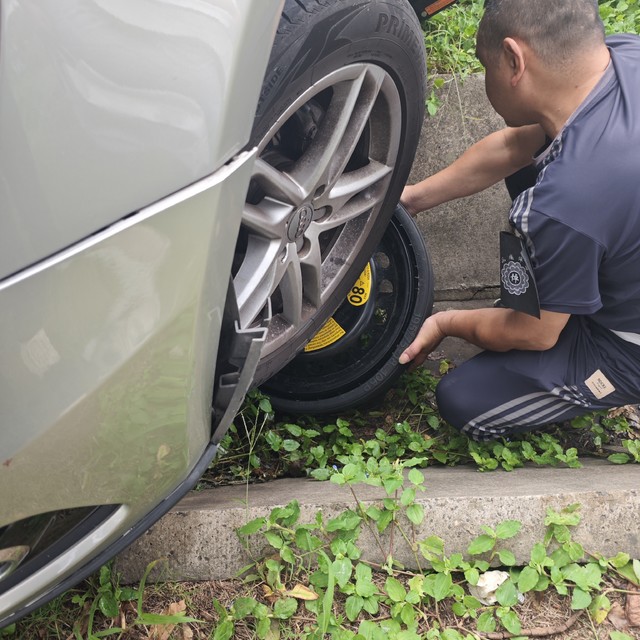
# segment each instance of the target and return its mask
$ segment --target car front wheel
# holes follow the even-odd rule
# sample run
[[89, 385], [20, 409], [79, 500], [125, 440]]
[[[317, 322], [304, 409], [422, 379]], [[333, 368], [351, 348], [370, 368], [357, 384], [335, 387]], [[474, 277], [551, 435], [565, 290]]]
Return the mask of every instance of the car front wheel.
[[271, 55], [254, 125], [253, 141], [259, 153], [244, 209], [233, 274], [241, 327], [250, 327], [265, 315], [265, 307], [270, 306], [272, 319], [254, 381], [257, 387], [290, 361], [335, 311], [373, 253], [389, 221], [412, 162], [422, 124], [425, 87], [425, 62], [421, 28], [413, 11], [406, 0], [364, 0], [347, 4], [341, 0], [287, 0]]

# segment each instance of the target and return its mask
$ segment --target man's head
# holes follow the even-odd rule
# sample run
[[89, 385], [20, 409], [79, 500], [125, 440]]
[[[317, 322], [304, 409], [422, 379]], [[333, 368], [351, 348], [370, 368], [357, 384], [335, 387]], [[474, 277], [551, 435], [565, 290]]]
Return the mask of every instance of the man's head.
[[510, 37], [524, 42], [549, 68], [569, 66], [577, 56], [604, 42], [604, 28], [599, 14], [596, 0], [485, 0], [485, 11], [479, 27], [477, 38], [477, 53], [483, 59], [490, 60], [499, 54], [505, 38]]
[[579, 84], [593, 73], [591, 67], [599, 66], [603, 55], [608, 56], [604, 42], [604, 28], [598, 12], [596, 0], [485, 0], [485, 12], [478, 30], [476, 50], [479, 59], [485, 67], [487, 95], [493, 106], [509, 125], [516, 126], [541, 122], [541, 111], [545, 111], [550, 101], [555, 102], [571, 83]]

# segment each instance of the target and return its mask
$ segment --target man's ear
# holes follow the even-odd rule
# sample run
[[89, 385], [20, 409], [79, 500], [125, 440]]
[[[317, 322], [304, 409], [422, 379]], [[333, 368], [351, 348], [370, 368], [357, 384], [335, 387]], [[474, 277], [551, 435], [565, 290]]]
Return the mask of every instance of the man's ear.
[[514, 87], [518, 84], [523, 75], [526, 68], [526, 59], [525, 52], [521, 43], [510, 37], [508, 37], [503, 40], [502, 46], [504, 55], [506, 59], [510, 73], [510, 84]]

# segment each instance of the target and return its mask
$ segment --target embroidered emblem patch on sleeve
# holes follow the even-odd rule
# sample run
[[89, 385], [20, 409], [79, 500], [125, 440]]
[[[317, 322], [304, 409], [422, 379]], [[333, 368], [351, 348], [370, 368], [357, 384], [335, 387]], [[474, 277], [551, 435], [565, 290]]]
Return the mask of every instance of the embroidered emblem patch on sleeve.
[[540, 308], [537, 288], [533, 271], [527, 252], [522, 239], [513, 234], [502, 231], [500, 235], [500, 282], [501, 296], [500, 301], [502, 306], [526, 313], [535, 317], [540, 317]]
[[503, 264], [501, 272], [501, 279], [504, 286], [508, 292], [514, 295], [521, 295], [525, 293], [529, 286], [529, 277], [524, 267], [518, 262], [512, 260], [508, 260]]

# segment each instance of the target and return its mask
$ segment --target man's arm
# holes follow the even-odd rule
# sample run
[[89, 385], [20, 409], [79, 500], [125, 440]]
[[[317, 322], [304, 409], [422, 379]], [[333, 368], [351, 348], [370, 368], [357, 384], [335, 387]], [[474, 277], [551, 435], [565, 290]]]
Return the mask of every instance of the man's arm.
[[542, 351], [552, 348], [571, 315], [542, 310], [540, 319], [517, 311], [501, 308], [489, 308], [474, 310], [451, 310], [437, 313], [431, 316], [425, 321], [416, 338], [400, 357], [399, 361], [402, 365], [413, 361], [414, 365], [420, 365], [445, 337], [449, 336], [461, 338], [484, 349], [495, 351], [507, 351], [512, 349]]
[[406, 186], [401, 197], [401, 201], [411, 215], [451, 200], [477, 193], [489, 187], [531, 163], [534, 155], [543, 145], [545, 140], [545, 134], [539, 124], [515, 128], [507, 128], [493, 133], [470, 147], [455, 161], [445, 169], [414, 185]]

